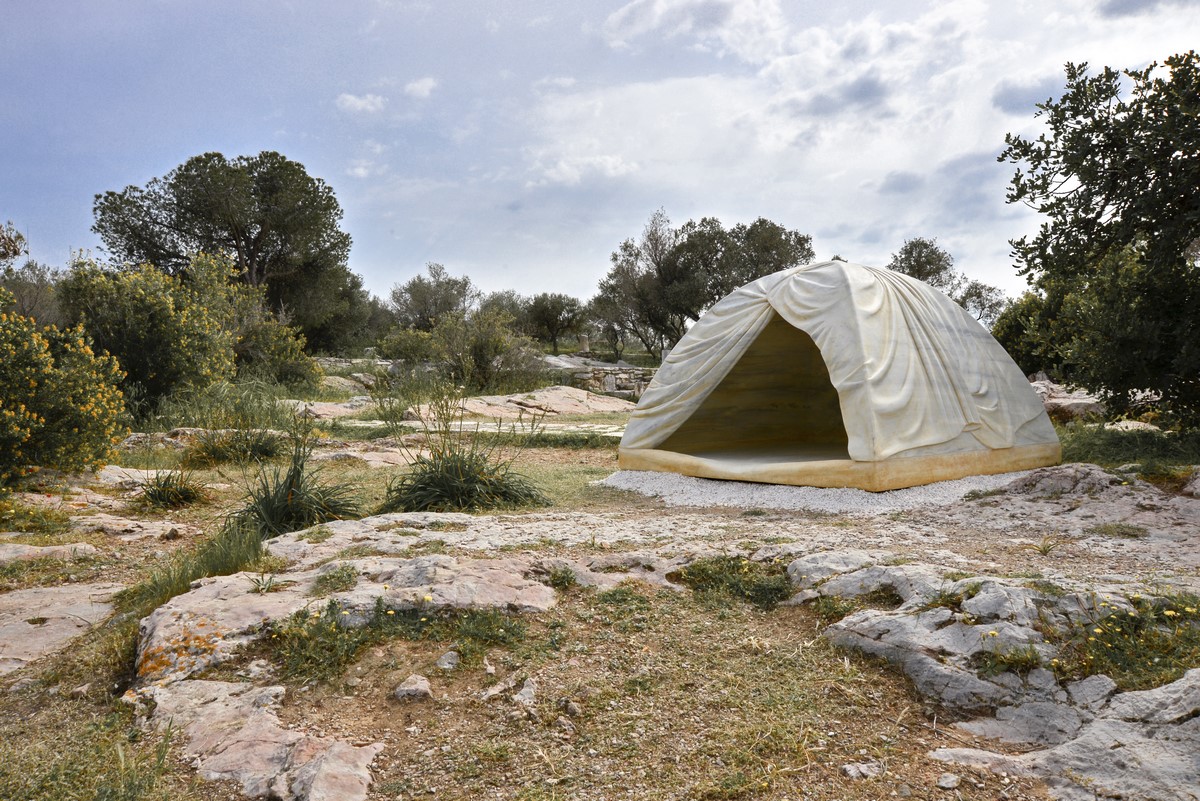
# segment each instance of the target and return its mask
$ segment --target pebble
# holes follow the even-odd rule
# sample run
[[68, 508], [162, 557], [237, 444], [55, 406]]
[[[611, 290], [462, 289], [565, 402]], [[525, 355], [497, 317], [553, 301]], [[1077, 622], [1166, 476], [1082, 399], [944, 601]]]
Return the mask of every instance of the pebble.
[[454, 651], [449, 651], [437, 659], [435, 665], [442, 670], [451, 671], [457, 668], [460, 663], [460, 655]]
[[961, 779], [958, 775], [951, 773], [944, 773], [937, 779], [937, 788], [945, 790], [952, 790], [958, 788], [961, 783]]
[[428, 699], [433, 697], [428, 679], [418, 674], [412, 674], [392, 691], [395, 698], [402, 701], [415, 701]]

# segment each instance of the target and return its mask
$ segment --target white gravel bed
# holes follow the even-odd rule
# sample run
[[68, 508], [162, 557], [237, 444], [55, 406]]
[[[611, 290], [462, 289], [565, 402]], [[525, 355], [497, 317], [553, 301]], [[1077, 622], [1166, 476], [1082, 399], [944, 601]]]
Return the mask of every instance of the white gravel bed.
[[959, 501], [971, 490], [986, 491], [1002, 487], [1031, 471], [975, 476], [904, 489], [874, 493], [859, 489], [800, 487], [697, 478], [673, 473], [645, 471], [620, 471], [596, 483], [601, 485], [660, 498], [669, 506], [721, 506], [751, 509], [804, 509], [823, 512], [873, 514], [884, 513], [920, 507], [949, 505]]

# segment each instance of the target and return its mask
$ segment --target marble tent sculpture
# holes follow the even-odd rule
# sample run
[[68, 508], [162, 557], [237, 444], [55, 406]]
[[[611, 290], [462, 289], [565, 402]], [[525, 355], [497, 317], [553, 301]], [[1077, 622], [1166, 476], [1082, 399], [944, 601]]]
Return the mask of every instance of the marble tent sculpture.
[[822, 487], [854, 487], [878, 492], [980, 474], [992, 474], [1056, 464], [1062, 456], [1057, 436], [1036, 394], [1006, 352], [975, 319], [941, 293], [903, 274], [839, 261], [828, 261], [777, 272], [738, 289], [714, 305], [677, 344], [638, 403], [621, 442], [619, 464], [624, 469], [675, 472], [699, 477]]

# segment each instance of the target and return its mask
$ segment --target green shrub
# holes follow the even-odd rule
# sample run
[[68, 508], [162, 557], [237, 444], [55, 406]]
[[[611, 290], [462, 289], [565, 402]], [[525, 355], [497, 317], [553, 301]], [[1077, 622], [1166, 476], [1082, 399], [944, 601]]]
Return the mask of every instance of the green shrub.
[[312, 448], [305, 430], [294, 435], [293, 452], [287, 469], [261, 467], [258, 477], [250, 489], [246, 505], [235, 514], [235, 519], [257, 531], [262, 538], [268, 538], [333, 520], [355, 518], [361, 513], [352, 487], [327, 485], [318, 482], [319, 470], [310, 468], [307, 461]]
[[101, 465], [110, 457], [113, 447], [128, 431], [120, 422], [123, 397], [117, 386], [123, 375], [113, 358], [95, 356], [84, 333], [78, 328], [61, 331], [53, 327], [39, 328], [32, 319], [5, 310], [13, 296], [0, 288], [0, 487], [44, 467], [74, 472]]
[[987, 648], [975, 654], [972, 661], [977, 670], [984, 676], [995, 676], [1005, 672], [1011, 672], [1022, 675], [1042, 666], [1042, 659], [1036, 648], [1030, 644], [1026, 646], [1016, 646], [1005, 649], [993, 649]]
[[766, 564], [731, 555], [698, 559], [670, 576], [674, 580], [678, 581], [698, 593], [718, 594], [746, 601], [764, 610], [772, 609], [795, 593], [784, 566], [776, 564]]
[[143, 483], [141, 488], [143, 501], [152, 507], [171, 509], [184, 507], [206, 499], [207, 495], [207, 488], [186, 471], [156, 472]]
[[379, 355], [383, 358], [402, 362], [406, 364], [414, 365], [429, 361], [434, 358], [434, 350], [432, 338], [429, 332], [419, 330], [396, 327], [391, 330], [379, 344]]
[[197, 436], [184, 452], [183, 463], [190, 467], [207, 467], [230, 462], [236, 463], [257, 462], [275, 458], [283, 453], [284, 441], [281, 435], [271, 431], [255, 429], [245, 430], [206, 431]]
[[1145, 690], [1178, 680], [1186, 671], [1200, 664], [1200, 595], [1185, 594], [1152, 598], [1136, 594], [1127, 597], [1125, 607], [1103, 601], [1095, 605], [1088, 619], [1064, 632], [1053, 632], [1050, 638], [1059, 645], [1059, 655], [1050, 664], [1059, 677], [1077, 679], [1096, 674], [1106, 675], [1113, 679], [1121, 690]]
[[[411, 453], [413, 462], [409, 472], [389, 482], [379, 513], [425, 511], [469, 511], [550, 504], [549, 500], [526, 478], [513, 470], [513, 463], [521, 448], [506, 452], [500, 444], [487, 442], [478, 429], [465, 425], [463, 419], [461, 387], [456, 390], [443, 383], [432, 391], [423, 407], [422, 421], [428, 453]], [[535, 435], [537, 427], [535, 420], [530, 429]]]
[[234, 348], [239, 376], [252, 376], [297, 389], [311, 389], [316, 387], [321, 377], [321, 371], [314, 360], [304, 352], [305, 339], [297, 330], [282, 324], [260, 308], [253, 321], [245, 324], [240, 328]]
[[234, 382], [222, 381], [198, 388], [194, 387], [185, 389], [164, 400], [160, 407], [156, 422], [165, 428], [188, 426], [216, 430], [286, 429], [294, 423], [294, 414], [277, 400], [276, 386], [260, 380], [240, 379]]
[[61, 300], [71, 319], [81, 323], [95, 342], [97, 349], [115, 357], [126, 374], [123, 386], [146, 409], [152, 409], [161, 399], [185, 387], [201, 387], [234, 375], [233, 333], [227, 324], [230, 306], [228, 266], [214, 259], [199, 257], [193, 261], [186, 281], [147, 265], [129, 270], [105, 270], [91, 263], [76, 264], [61, 285]]

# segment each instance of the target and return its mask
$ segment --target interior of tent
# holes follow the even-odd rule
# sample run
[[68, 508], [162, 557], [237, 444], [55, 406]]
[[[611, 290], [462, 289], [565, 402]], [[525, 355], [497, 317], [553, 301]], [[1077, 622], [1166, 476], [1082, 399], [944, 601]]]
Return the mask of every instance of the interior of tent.
[[657, 448], [700, 457], [762, 463], [837, 460], [849, 459], [847, 434], [837, 394], [820, 351], [811, 337], [773, 312], [769, 322], [731, 370], [691, 416]]

